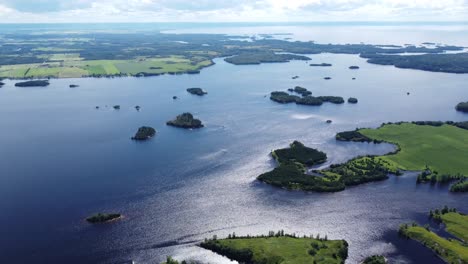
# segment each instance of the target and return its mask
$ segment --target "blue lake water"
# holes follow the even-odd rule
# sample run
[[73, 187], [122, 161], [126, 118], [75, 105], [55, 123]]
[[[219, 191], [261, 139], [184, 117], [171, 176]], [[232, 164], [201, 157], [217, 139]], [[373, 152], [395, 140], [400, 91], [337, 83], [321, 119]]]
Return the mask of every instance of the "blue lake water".
[[[468, 212], [467, 194], [450, 194], [445, 186], [416, 185], [416, 175], [412, 173], [380, 182], [357, 186], [338, 193], [322, 194], [285, 191], [256, 182], [256, 176], [275, 167], [268, 153], [273, 149], [284, 147], [295, 139], [329, 154], [327, 165], [344, 161], [358, 155], [387, 153], [394, 147], [387, 144], [348, 143], [334, 141], [335, 132], [362, 127], [378, 127], [382, 122], [424, 120], [468, 120], [467, 116], [455, 111], [454, 106], [468, 97], [468, 75], [434, 73], [368, 64], [356, 55], [319, 54], [310, 56], [314, 63], [332, 63], [333, 67], [311, 67], [303, 61], [249, 66], [235, 66], [216, 58], [215, 65], [205, 69], [198, 75], [163, 76], [142, 78], [86, 79], [65, 79], [51, 80], [51, 85], [45, 88], [17, 88], [9, 79], [0, 91], [0, 262], [17, 263], [128, 263], [159, 263], [168, 255], [214, 263], [231, 263], [226, 259], [194, 246], [197, 242], [214, 235], [221, 237], [233, 232], [237, 234], [258, 234], [280, 229], [301, 234], [327, 234], [330, 239], [345, 239], [350, 243], [348, 263], [358, 263], [367, 255], [384, 254], [392, 260], [407, 263], [441, 263], [430, 251], [417, 244], [399, 239], [396, 234], [399, 224], [415, 219], [422, 222], [430, 209], [447, 205]], [[297, 85], [306, 87], [316, 95], [333, 95], [359, 98], [359, 104], [325, 104], [319, 107], [274, 104], [266, 95], [275, 90], [285, 90]], [[197, 130], [184, 130], [166, 126], [164, 122], [187, 110], [204, 122], [207, 127]], [[85, 217], [101, 211], [123, 213], [124, 219], [113, 223], [93, 226], [84, 221]], [[129, 139], [141, 125], [154, 126], [158, 134], [148, 142], [135, 142]], [[184, 90], [190, 87], [201, 87], [209, 93], [203, 97], [192, 96]], [[348, 70], [349, 65], [361, 66], [357, 71]], [[67, 88], [71, 83], [80, 84], [79, 88]], [[120, 110], [112, 109], [115, 104], [122, 106]], [[325, 124], [326, 119], [334, 120], [332, 124]], [[133, 108], [137, 105], [142, 106], [139, 112]], [[329, 75], [333, 80], [322, 80]]]

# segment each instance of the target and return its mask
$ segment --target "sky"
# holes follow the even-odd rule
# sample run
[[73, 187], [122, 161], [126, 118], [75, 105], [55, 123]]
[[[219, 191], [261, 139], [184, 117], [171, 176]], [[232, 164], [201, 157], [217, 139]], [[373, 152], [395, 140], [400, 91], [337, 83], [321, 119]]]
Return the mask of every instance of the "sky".
[[325, 0], [0, 0], [0, 23], [42, 23], [85, 22], [89, 23], [104, 22], [281, 22], [338, 21], [468, 21], [468, 0]]

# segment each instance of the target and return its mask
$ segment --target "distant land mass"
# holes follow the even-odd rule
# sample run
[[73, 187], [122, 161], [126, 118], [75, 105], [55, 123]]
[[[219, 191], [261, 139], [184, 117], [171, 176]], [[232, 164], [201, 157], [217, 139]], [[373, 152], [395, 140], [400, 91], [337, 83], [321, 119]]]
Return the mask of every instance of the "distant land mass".
[[[101, 33], [97, 32], [77, 34], [68, 32], [49, 35], [7, 32], [0, 40], [2, 51], [0, 58], [0, 78], [24, 79], [33, 78], [48, 78], [107, 77], [132, 76], [141, 77], [165, 74], [197, 74], [204, 68], [214, 64], [213, 58], [225, 58], [226, 62], [237, 65], [285, 62], [293, 60], [311, 61], [310, 54], [330, 53], [337, 54], [355, 54], [367, 59], [369, 63], [388, 65], [404, 68], [453, 73], [468, 73], [468, 53], [442, 54], [448, 51], [463, 51], [464, 47], [452, 46], [395, 46], [388, 48], [384, 45], [356, 44], [320, 44], [312, 42], [291, 41], [268, 38], [262, 39], [211, 34], [119, 33]], [[331, 65], [327, 63], [318, 63], [309, 65], [326, 67]], [[403, 53], [414, 53], [414, 56], [399, 56]]]

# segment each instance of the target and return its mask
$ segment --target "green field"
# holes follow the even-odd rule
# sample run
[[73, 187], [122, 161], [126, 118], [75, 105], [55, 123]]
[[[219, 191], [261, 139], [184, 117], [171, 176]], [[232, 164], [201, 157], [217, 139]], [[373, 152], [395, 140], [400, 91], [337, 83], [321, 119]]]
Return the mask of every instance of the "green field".
[[231, 259], [244, 263], [263, 264], [290, 264], [327, 263], [331, 264], [336, 263], [343, 263], [347, 256], [347, 242], [343, 240], [330, 240], [307, 238], [300, 238], [284, 236], [278, 237], [270, 237], [236, 238], [216, 240], [209, 240], [201, 244], [202, 247], [213, 251], [220, 254], [225, 255]]
[[380, 156], [380, 158], [394, 164], [398, 167], [405, 170], [424, 170], [426, 165], [430, 167], [432, 171], [436, 171], [440, 174], [457, 174], [468, 175], [468, 131], [454, 126], [448, 125], [439, 126], [419, 125], [407, 123], [395, 124], [385, 125], [377, 129], [361, 129], [359, 132], [372, 139], [382, 140], [396, 144], [400, 147], [400, 151], [393, 155]]
[[453, 212], [452, 212], [441, 215], [442, 220], [446, 226], [446, 230], [467, 243], [468, 243], [468, 215], [463, 215], [459, 213]]
[[51, 52], [67, 52], [80, 51], [80, 49], [71, 49], [67, 48], [51, 47], [40, 47], [32, 49], [34, 51]]
[[441, 237], [427, 229], [416, 224], [410, 225], [402, 225], [399, 232], [404, 236], [416, 240], [432, 250], [448, 263], [468, 263], [468, 247], [467, 243], [468, 233], [468, 216], [453, 212], [449, 212], [441, 216], [441, 220], [446, 226], [446, 230], [453, 235], [465, 242], [459, 241], [455, 239], [448, 239]]
[[181, 73], [189, 71], [194, 71], [211, 65], [213, 61], [200, 57], [186, 58], [179, 56], [174, 56], [155, 58], [138, 58], [131, 60], [82, 60], [78, 53], [57, 53], [55, 54], [46, 54], [38, 55], [38, 57], [44, 59], [44, 63], [9, 65], [0, 66], [0, 77], [7, 78], [42, 78], [46, 77], [67, 78], [73, 78], [89, 76], [97, 76], [128, 75], [132, 76], [141, 73], [157, 74], [168, 73]]

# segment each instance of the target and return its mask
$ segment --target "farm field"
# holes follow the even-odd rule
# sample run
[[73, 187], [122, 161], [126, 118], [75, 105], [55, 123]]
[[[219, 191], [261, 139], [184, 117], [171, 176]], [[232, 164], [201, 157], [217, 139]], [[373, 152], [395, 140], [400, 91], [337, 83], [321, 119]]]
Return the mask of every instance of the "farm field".
[[385, 125], [377, 129], [363, 129], [359, 130], [360, 133], [372, 139], [382, 140], [399, 145], [400, 151], [393, 155], [386, 155], [379, 158], [394, 164], [398, 167], [405, 170], [421, 170], [425, 169], [426, 165], [440, 174], [459, 174], [468, 175], [468, 152], [465, 151], [468, 147], [468, 131], [451, 125], [444, 125], [439, 127], [426, 125], [419, 125], [407, 123], [395, 124]]
[[211, 65], [212, 61], [208, 59], [200, 57], [194, 57], [190, 59], [179, 56], [172, 56], [156, 58], [140, 58], [129, 60], [84, 60], [76, 53], [58, 53], [54, 54], [40, 55], [46, 62], [42, 63], [23, 64], [13, 65], [4, 65], [0, 66], [0, 77], [7, 78], [43, 78], [47, 77], [60, 78], [73, 78], [91, 76], [97, 76], [128, 75], [132, 76], [141, 73], [157, 74], [170, 73], [181, 73], [189, 71], [195, 71]]

